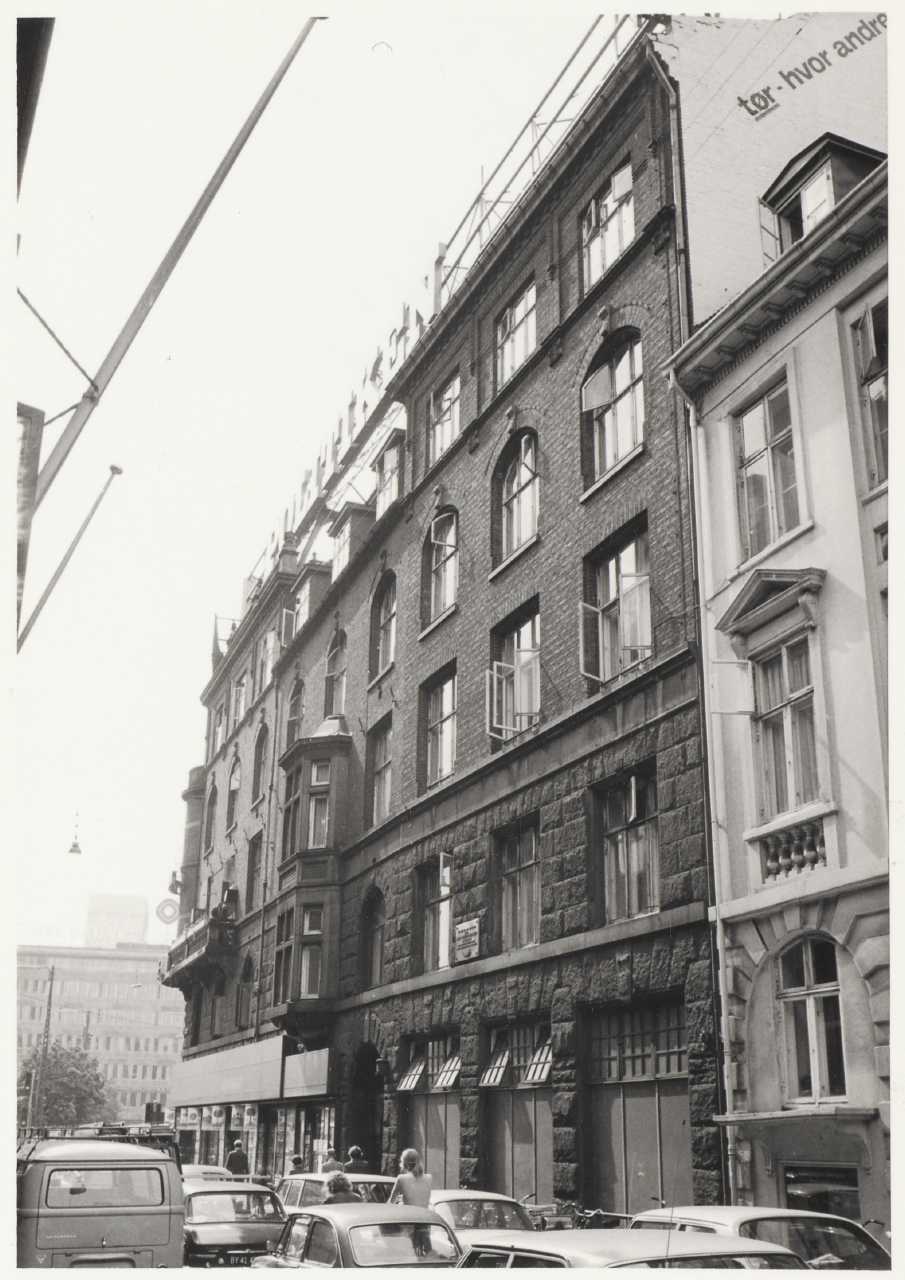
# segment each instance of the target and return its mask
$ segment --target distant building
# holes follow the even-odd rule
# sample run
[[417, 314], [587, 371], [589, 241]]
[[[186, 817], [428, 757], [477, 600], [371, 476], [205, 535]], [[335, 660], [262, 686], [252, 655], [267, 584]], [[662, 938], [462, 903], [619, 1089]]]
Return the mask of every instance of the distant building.
[[887, 593], [888, 517], [887, 163], [879, 151], [827, 133], [786, 162], [762, 197], [780, 244], [780, 257], [675, 353], [672, 375], [694, 409], [693, 442], [701, 571], [718, 940], [725, 962], [726, 1112], [717, 1120], [729, 1132], [735, 1195], [739, 1203], [784, 1204], [889, 1222], [890, 952], [888, 901]]
[[17, 1048], [20, 1061], [40, 1043], [44, 1025], [51, 965], [54, 969], [50, 1035], [68, 1047], [81, 1046], [97, 1060], [120, 1118], [132, 1122], [143, 1120], [145, 1103], [154, 1102], [166, 1106], [172, 1070], [180, 1056], [184, 1006], [180, 995], [161, 985], [157, 974], [168, 953], [166, 947], [135, 944], [106, 949], [34, 946], [17, 948]]
[[118, 895], [94, 895], [89, 901], [86, 918], [85, 945], [89, 947], [113, 948], [118, 946], [145, 942], [147, 932], [148, 908], [146, 898]]

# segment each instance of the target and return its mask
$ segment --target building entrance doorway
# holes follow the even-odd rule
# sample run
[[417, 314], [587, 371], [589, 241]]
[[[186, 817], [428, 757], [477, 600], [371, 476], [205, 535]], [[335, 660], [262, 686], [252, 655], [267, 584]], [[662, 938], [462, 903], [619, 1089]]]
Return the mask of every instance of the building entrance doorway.
[[361, 1044], [355, 1054], [351, 1082], [350, 1097], [347, 1104], [344, 1139], [347, 1150], [350, 1145], [358, 1145], [363, 1149], [369, 1169], [374, 1172], [381, 1171], [383, 1154], [383, 1112], [384, 1088], [383, 1077], [378, 1068], [379, 1052], [371, 1042]]

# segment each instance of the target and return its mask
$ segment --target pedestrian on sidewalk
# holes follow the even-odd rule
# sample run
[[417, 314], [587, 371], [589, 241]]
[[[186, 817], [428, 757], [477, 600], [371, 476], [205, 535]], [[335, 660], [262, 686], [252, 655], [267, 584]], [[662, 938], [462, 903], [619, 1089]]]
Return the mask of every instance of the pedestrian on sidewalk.
[[232, 1176], [244, 1176], [249, 1174], [249, 1164], [247, 1156], [243, 1149], [241, 1140], [237, 1139], [233, 1144], [233, 1146], [226, 1158], [226, 1167]]
[[321, 1172], [343, 1171], [344, 1166], [337, 1158], [335, 1148], [329, 1147], [326, 1152], [325, 1158], [321, 1167]]
[[345, 1165], [345, 1172], [368, 1172], [368, 1164], [363, 1150], [360, 1146], [354, 1145], [349, 1148]]
[[417, 1150], [411, 1148], [403, 1150], [400, 1160], [400, 1172], [395, 1181], [389, 1197], [389, 1203], [400, 1201], [406, 1205], [428, 1208], [432, 1187], [432, 1176], [425, 1173], [421, 1158]]

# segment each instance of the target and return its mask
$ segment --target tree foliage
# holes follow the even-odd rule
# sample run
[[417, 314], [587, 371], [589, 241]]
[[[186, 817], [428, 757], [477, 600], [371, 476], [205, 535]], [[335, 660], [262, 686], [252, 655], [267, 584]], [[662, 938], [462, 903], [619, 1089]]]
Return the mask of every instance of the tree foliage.
[[[40, 1079], [40, 1096], [36, 1096], [32, 1114], [33, 1122], [48, 1125], [70, 1126], [102, 1119], [111, 1110], [105, 1082], [96, 1059], [88, 1055], [82, 1047], [68, 1048], [57, 1038], [50, 1043]], [[18, 1093], [22, 1112], [27, 1107], [28, 1079], [36, 1080], [41, 1051], [40, 1045], [32, 1050], [20, 1064]]]

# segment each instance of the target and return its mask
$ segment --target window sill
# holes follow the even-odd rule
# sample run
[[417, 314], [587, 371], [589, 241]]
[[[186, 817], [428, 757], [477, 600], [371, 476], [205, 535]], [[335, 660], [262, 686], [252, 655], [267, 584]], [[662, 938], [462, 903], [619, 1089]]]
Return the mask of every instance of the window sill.
[[831, 801], [813, 801], [794, 810], [780, 814], [761, 825], [743, 831], [742, 840], [746, 843], [752, 843], [760, 840], [769, 835], [786, 830], [790, 827], [832, 815], [837, 812], [837, 806]]
[[620, 459], [607, 471], [597, 478], [579, 497], [579, 503], [585, 503], [631, 462], [645, 451], [644, 440]]
[[868, 505], [887, 494], [888, 490], [888, 478], [872, 486], [860, 499], [862, 505]]
[[814, 529], [815, 523], [813, 519], [808, 519], [777, 539], [755, 555], [741, 562], [732, 573], [728, 575], [726, 582], [730, 583], [769, 558], [804, 534]]
[[366, 691], [369, 692], [377, 686], [394, 668], [395, 663], [392, 660], [388, 665], [381, 670], [370, 682], [366, 687]]
[[233, 822], [231, 825], [226, 828], [225, 834], [227, 838], [231, 837], [237, 828], [237, 822]]
[[449, 781], [454, 776], [455, 770], [454, 768], [446, 774], [431, 781], [426, 781], [425, 790], [429, 791]]
[[423, 640], [437, 628], [447, 619], [458, 611], [458, 604], [455, 602], [429, 622], [421, 631], [417, 637], [419, 641]]
[[527, 551], [539, 542], [540, 538], [539, 533], [535, 533], [506, 557], [506, 558], [491, 571], [488, 576], [488, 581], [491, 581], [506, 570]]

